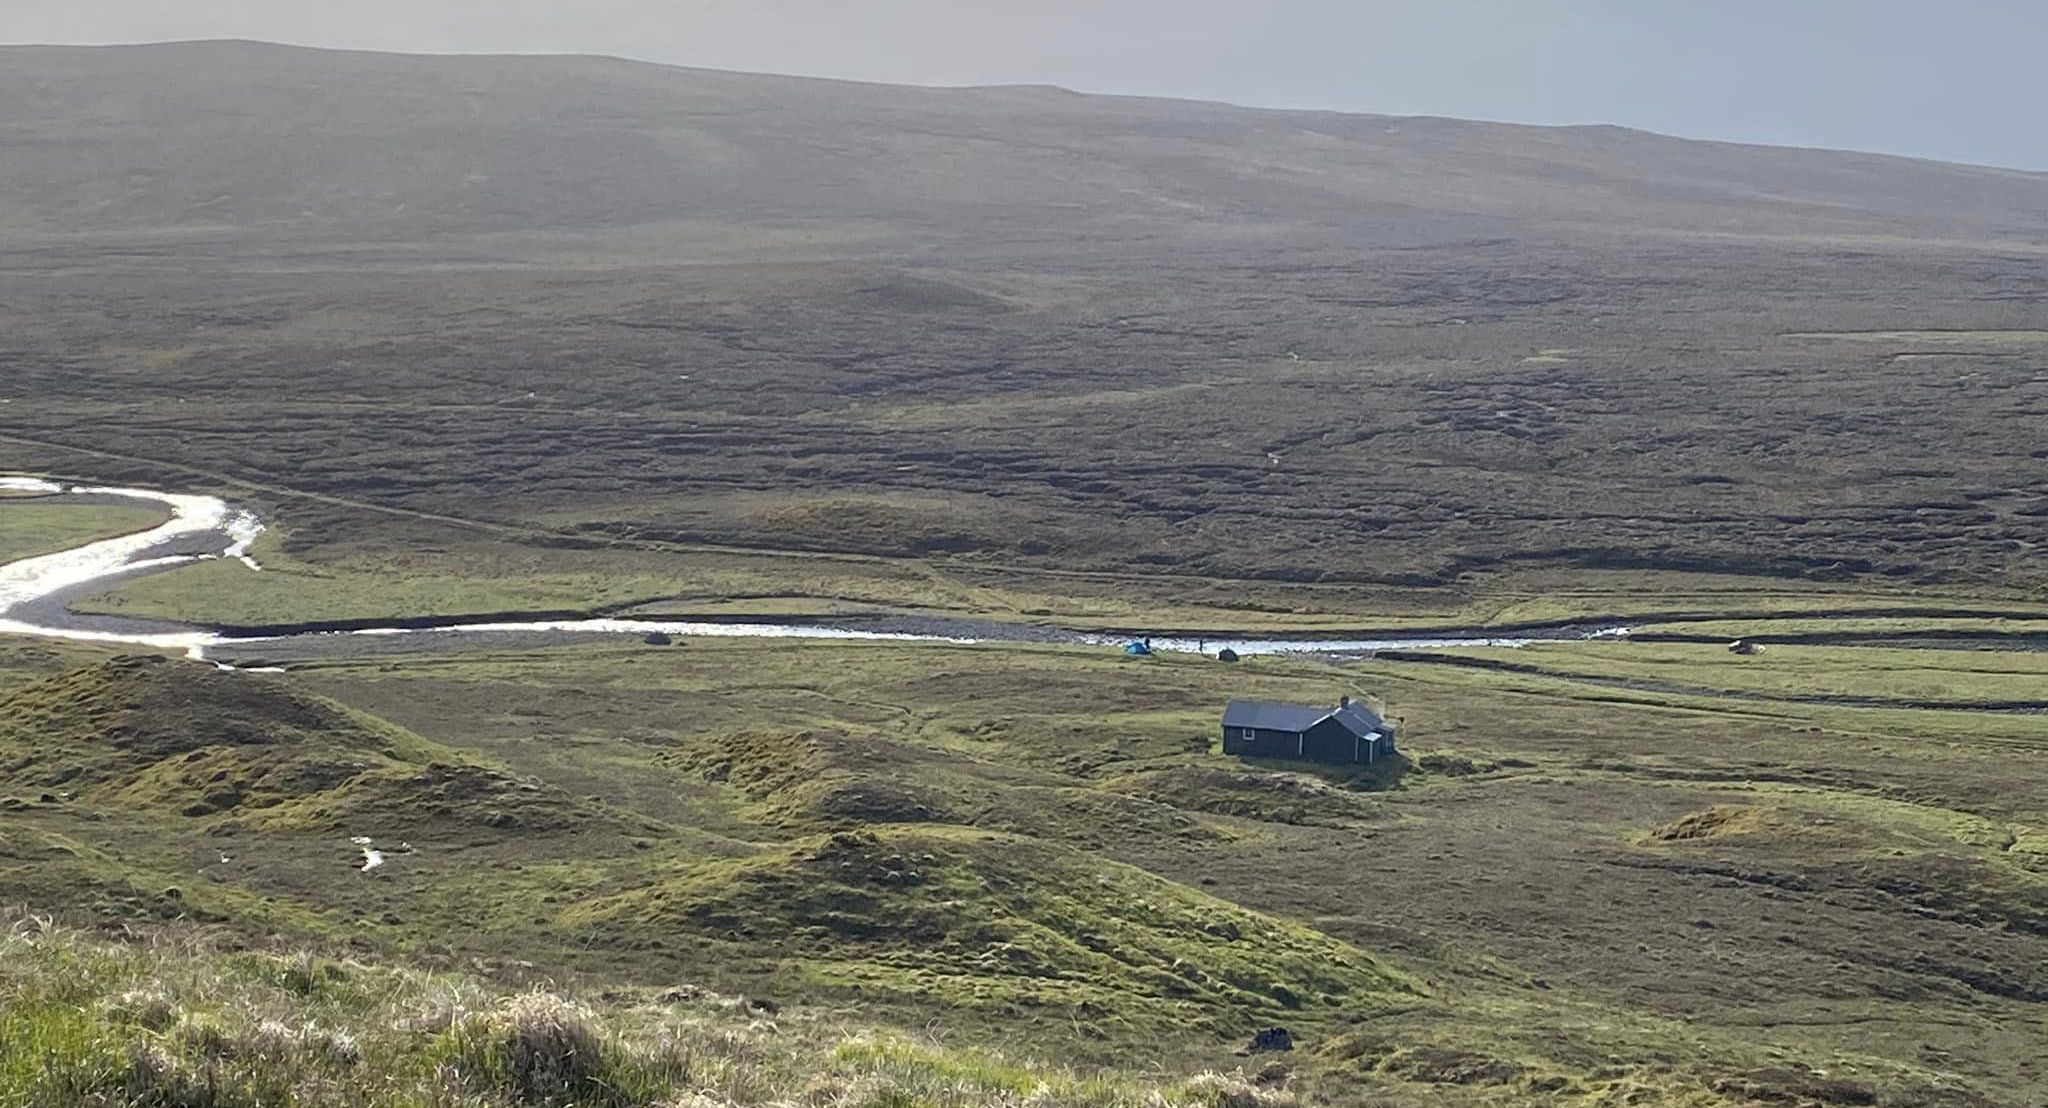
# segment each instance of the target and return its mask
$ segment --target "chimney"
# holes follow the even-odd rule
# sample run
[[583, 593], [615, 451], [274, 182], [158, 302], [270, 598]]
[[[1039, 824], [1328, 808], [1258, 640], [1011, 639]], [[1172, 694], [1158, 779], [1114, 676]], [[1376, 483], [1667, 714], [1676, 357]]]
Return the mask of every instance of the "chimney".
[[1339, 705], [1339, 710], [1350, 707], [1351, 700], [1348, 695], [1340, 696]]

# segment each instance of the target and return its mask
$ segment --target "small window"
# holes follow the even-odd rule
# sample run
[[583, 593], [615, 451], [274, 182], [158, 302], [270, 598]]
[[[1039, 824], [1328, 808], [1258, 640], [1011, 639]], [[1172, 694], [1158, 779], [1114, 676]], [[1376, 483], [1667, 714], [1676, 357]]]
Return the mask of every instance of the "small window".
[[1256, 729], [1248, 727], [1241, 729], [1240, 738], [1244, 741], [1253, 741], [1256, 737]]

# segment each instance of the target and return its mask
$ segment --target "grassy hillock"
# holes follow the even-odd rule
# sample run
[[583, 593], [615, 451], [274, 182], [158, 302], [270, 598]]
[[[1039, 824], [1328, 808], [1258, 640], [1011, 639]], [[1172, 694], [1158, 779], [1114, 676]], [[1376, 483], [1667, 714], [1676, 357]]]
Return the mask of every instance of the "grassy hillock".
[[559, 829], [602, 818], [595, 807], [330, 700], [306, 694], [269, 675], [221, 671], [209, 665], [134, 654], [65, 672], [0, 699], [0, 787], [19, 790], [14, 803], [65, 804], [208, 819], [215, 826], [245, 825], [270, 829], [336, 830], [370, 821], [397, 834], [452, 822], [538, 830]]
[[834, 830], [873, 824], [938, 824], [973, 827], [1097, 846], [1107, 838], [1139, 836], [1198, 840], [1218, 833], [1186, 812], [1138, 794], [1080, 787], [1072, 776], [990, 760], [950, 748], [838, 731], [769, 732], [747, 730], [691, 736], [661, 760], [744, 794], [762, 821], [791, 830]]
[[[1643, 836], [1646, 847], [1677, 862], [1767, 877], [1775, 872], [1788, 884], [1845, 894], [1874, 889], [1909, 906], [1920, 918], [1952, 921], [2009, 935], [2048, 936], [2048, 837], [2038, 825], [1987, 820], [1960, 813], [1936, 815], [1911, 804], [1881, 799], [1787, 794], [1755, 797], [1756, 803], [1712, 805], [1656, 827]], [[1951, 972], [1960, 980], [1999, 994], [2048, 1001], [2048, 967], [2024, 964], [1999, 965], [1985, 964]]]
[[58, 675], [0, 700], [0, 750], [8, 777], [24, 786], [66, 789], [92, 799], [150, 806], [190, 799], [195, 784], [213, 784], [194, 815], [281, 800], [331, 788], [359, 774], [455, 755], [396, 728], [262, 676], [222, 672], [208, 665], [135, 654]]
[[930, 826], [836, 834], [742, 860], [693, 866], [648, 886], [572, 908], [566, 922], [589, 927], [606, 942], [630, 943], [634, 935], [693, 932], [745, 943], [776, 943], [789, 953], [791, 973], [829, 986], [852, 987], [952, 1007], [1073, 1009], [1085, 1019], [1156, 1025], [1170, 1020], [1225, 1031], [1260, 1015], [1376, 1009], [1420, 994], [1414, 980], [1366, 953], [1306, 928], [1250, 911], [1129, 867], [1033, 839]]

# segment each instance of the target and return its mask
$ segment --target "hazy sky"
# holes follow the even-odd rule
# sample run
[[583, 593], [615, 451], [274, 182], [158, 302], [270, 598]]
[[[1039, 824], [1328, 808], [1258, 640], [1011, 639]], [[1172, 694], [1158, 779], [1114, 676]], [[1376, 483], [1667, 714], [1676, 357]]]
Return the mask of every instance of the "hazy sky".
[[2047, 170], [2048, 4], [2038, 0], [1023, 0], [0, 0], [0, 42], [108, 42], [233, 37], [391, 50], [603, 53], [709, 67], [920, 83], [1050, 82], [1082, 90], [1209, 98], [1259, 105], [1429, 114], [1548, 123], [1611, 122], [1689, 136], [1864, 149]]

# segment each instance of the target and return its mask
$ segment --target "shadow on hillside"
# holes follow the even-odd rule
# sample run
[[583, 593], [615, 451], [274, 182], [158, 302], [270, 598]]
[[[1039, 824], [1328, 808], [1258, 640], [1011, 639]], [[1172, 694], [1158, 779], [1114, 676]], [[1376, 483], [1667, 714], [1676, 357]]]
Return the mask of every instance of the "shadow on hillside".
[[1398, 753], [1367, 764], [1353, 763], [1339, 764], [1293, 759], [1267, 758], [1241, 755], [1229, 756], [1230, 761], [1248, 770], [1282, 771], [1313, 776], [1336, 786], [1356, 791], [1374, 792], [1398, 788], [1415, 766], [1406, 755]]

